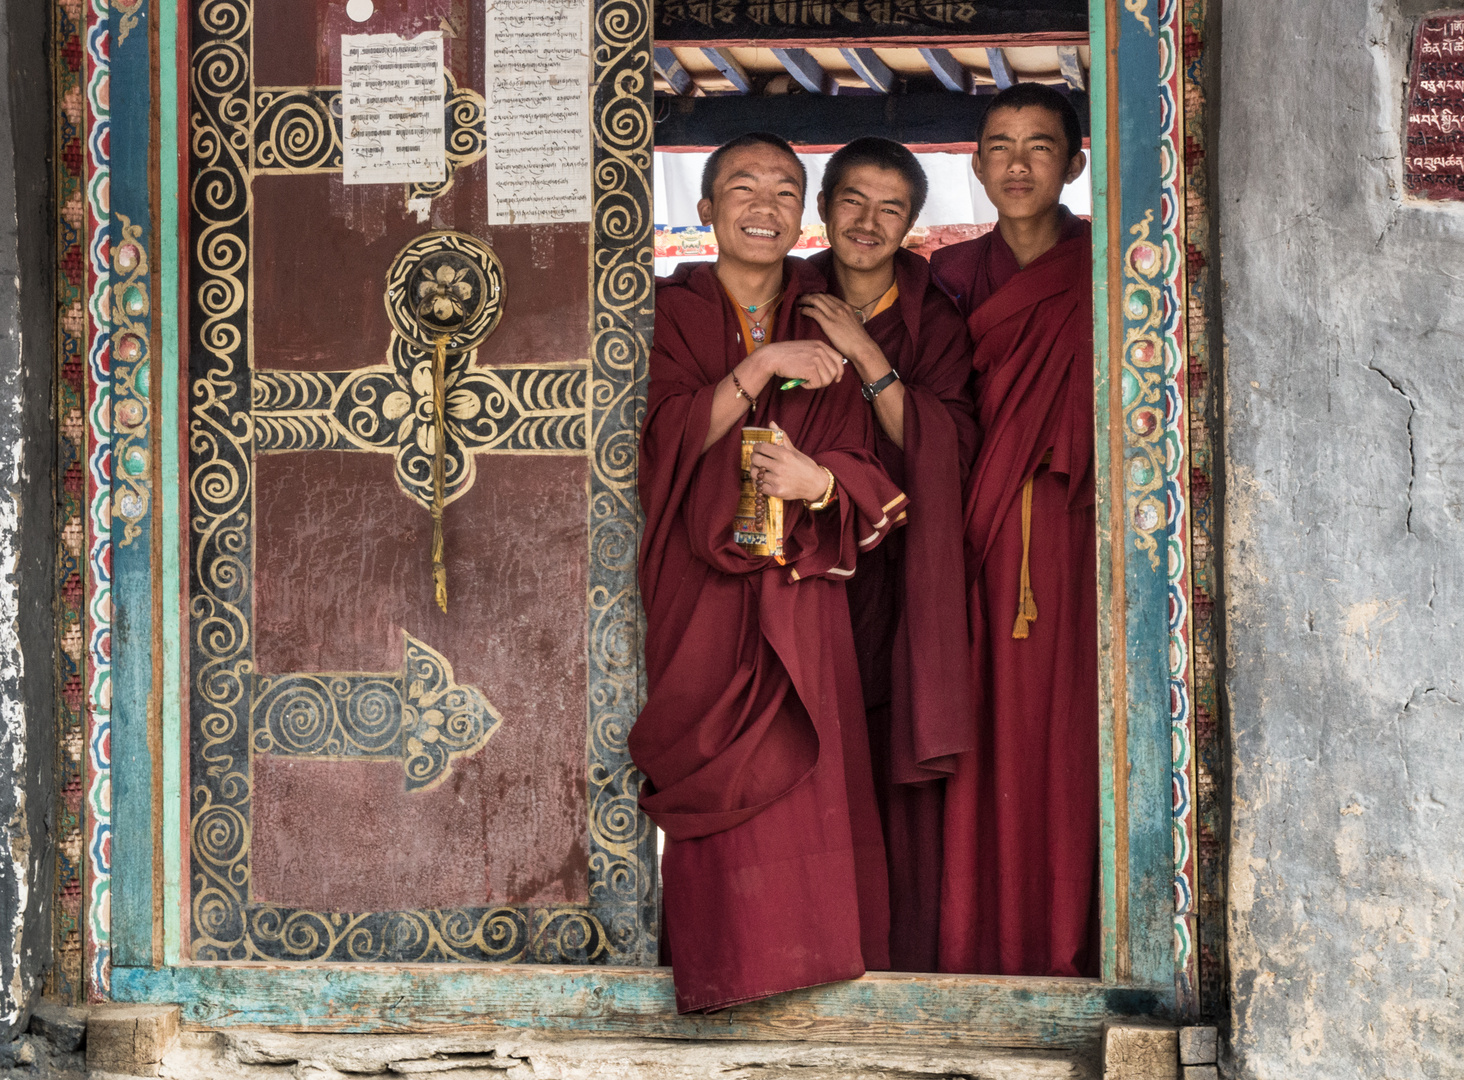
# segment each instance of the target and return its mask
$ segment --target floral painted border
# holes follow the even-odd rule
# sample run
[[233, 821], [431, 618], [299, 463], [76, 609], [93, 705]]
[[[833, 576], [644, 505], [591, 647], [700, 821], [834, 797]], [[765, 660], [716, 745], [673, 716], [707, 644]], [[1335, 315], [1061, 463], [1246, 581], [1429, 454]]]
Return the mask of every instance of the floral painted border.
[[47, 994], [68, 1002], [80, 1002], [83, 994], [85, 900], [83, 888], [86, 860], [83, 854], [85, 731], [84, 687], [85, 527], [85, 380], [86, 318], [83, 300], [86, 284], [85, 260], [83, 55], [82, 0], [58, 0], [52, 10], [52, 67], [54, 98], [54, 178], [57, 213], [56, 230], [57, 376], [56, 380], [58, 536], [56, 576], [58, 781], [57, 858], [53, 920], [55, 960], [48, 978]]
[[86, 881], [86, 992], [93, 1001], [107, 997], [110, 986], [111, 790], [111, 458], [110, 291], [110, 197], [109, 0], [86, 0], [85, 61], [86, 129], [86, 280], [88, 325], [86, 331], [87, 523], [86, 654], [86, 849], [88, 869]]
[[1179, 0], [1160, 0], [1158, 7], [1158, 44], [1160, 52], [1161, 200], [1163, 267], [1160, 284], [1163, 355], [1163, 496], [1168, 527], [1167, 550], [1170, 715], [1171, 719], [1175, 913], [1174, 917], [1176, 989], [1181, 1011], [1193, 1011], [1196, 980], [1193, 773], [1190, 541], [1191, 520], [1187, 471], [1188, 437], [1187, 337], [1184, 174], [1184, 106], [1181, 16]]

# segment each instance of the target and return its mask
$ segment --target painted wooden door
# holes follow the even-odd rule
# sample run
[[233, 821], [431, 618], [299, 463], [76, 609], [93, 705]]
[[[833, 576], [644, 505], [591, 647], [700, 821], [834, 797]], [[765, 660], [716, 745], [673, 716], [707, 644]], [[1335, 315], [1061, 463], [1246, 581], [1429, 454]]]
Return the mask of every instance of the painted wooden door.
[[[191, 10], [186, 213], [186, 614], [186, 954], [198, 960], [654, 963], [654, 852], [623, 743], [636, 709], [633, 462], [638, 337], [626, 328], [648, 314], [649, 274], [636, 261], [647, 198], [625, 136], [600, 140], [596, 220], [588, 224], [488, 225], [482, 3], [450, 0], [194, 0]], [[344, 184], [342, 171], [341, 35], [365, 33], [414, 36], [432, 30], [444, 36], [447, 178], [438, 184]], [[386, 297], [389, 275], [454, 246], [479, 262], [501, 301], [501, 319], [482, 345], [446, 357], [444, 558], [449, 594], [445, 613], [433, 601], [432, 561], [433, 351], [399, 330]], [[594, 111], [599, 124], [615, 113], [613, 89]]]

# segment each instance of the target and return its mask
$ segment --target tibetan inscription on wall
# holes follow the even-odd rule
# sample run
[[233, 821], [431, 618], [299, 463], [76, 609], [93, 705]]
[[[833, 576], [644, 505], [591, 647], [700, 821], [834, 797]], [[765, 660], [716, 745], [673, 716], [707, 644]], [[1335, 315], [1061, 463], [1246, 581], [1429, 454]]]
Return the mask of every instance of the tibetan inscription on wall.
[[407, 40], [394, 34], [346, 35], [341, 38], [342, 76], [343, 177], [345, 184], [397, 183], [435, 183], [446, 179], [443, 103], [443, 41], [441, 31], [432, 31]]
[[591, 215], [591, 150], [589, 106], [589, 0], [487, 0], [485, 92], [488, 136], [486, 154], [490, 225], [589, 222]]
[[1415, 41], [1408, 99], [1405, 156], [1405, 187], [1408, 194], [1423, 199], [1464, 201], [1464, 12], [1444, 13], [1421, 20]]

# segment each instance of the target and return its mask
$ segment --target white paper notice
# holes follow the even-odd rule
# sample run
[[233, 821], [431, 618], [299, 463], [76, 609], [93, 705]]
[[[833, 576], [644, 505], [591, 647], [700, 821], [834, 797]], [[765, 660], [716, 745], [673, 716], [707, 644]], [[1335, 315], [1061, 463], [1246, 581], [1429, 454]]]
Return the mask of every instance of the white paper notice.
[[486, 0], [486, 96], [488, 133], [486, 158], [490, 225], [587, 222], [591, 215], [591, 147], [589, 105], [589, 0]]
[[343, 172], [345, 184], [404, 183], [434, 183], [446, 179], [442, 32], [432, 31], [408, 40], [394, 34], [342, 35]]

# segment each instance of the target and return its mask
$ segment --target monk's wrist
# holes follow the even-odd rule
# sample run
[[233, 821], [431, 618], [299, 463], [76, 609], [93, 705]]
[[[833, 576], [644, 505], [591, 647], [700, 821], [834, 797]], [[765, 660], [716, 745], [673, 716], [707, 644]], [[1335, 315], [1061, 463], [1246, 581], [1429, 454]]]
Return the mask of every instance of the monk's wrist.
[[760, 394], [763, 387], [775, 376], [775, 361], [768, 358], [764, 349], [758, 349], [737, 365], [737, 370], [744, 384], [756, 384], [758, 389], [754, 392]]
[[888, 374], [893, 369], [879, 348], [871, 342], [869, 347], [857, 351], [849, 357], [863, 383], [874, 382]]

